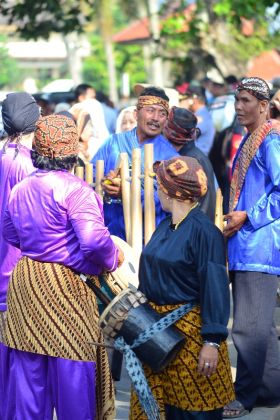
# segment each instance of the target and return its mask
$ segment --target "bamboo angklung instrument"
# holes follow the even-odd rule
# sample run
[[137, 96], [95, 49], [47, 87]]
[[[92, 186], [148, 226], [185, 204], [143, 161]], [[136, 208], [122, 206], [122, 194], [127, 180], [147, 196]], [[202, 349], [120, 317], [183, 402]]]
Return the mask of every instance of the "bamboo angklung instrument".
[[84, 180], [84, 167], [80, 166], [77, 166], [75, 169], [75, 175], [79, 178], [83, 180]]
[[120, 153], [120, 170], [121, 182], [122, 196], [122, 200], [124, 219], [125, 224], [126, 242], [131, 245], [131, 207], [130, 180], [128, 156], [127, 153]]
[[142, 249], [142, 234], [143, 236], [142, 227], [142, 214], [141, 191], [141, 150], [138, 148], [132, 150], [132, 168], [131, 191], [131, 245], [137, 252], [141, 253]]
[[224, 223], [223, 214], [223, 198], [220, 187], [218, 188], [216, 192], [216, 197], [215, 216], [215, 225], [223, 232], [225, 221]]
[[90, 185], [94, 184], [93, 183], [93, 164], [89, 163], [86, 163], [85, 166], [85, 181]]
[[104, 161], [102, 160], [98, 160], [96, 161], [95, 176], [95, 191], [102, 199], [103, 201], [103, 193], [102, 184], [102, 180], [104, 177]]
[[144, 237], [145, 244], [147, 244], [155, 229], [155, 213], [154, 190], [153, 165], [154, 159], [154, 151], [153, 144], [152, 143], [144, 145], [144, 149], [145, 162], [144, 165], [144, 231], [145, 239]]

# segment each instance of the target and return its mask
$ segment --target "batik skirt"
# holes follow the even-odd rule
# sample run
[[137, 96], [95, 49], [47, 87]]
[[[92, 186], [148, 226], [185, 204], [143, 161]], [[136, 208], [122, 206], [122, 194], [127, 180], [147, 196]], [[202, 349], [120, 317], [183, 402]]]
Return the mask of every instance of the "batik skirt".
[[[161, 419], [165, 419], [165, 405], [173, 406], [184, 411], [206, 411], [215, 410], [222, 407], [235, 398], [230, 365], [226, 341], [222, 341], [219, 351], [219, 356], [217, 369], [215, 373], [209, 377], [204, 376], [198, 372], [198, 364], [199, 354], [203, 344], [200, 333], [201, 327], [201, 322], [200, 309], [196, 307], [179, 320], [175, 325], [186, 335], [186, 340], [184, 346], [178, 353], [175, 359], [160, 373], [154, 373], [148, 366], [144, 365], [144, 371], [153, 394], [157, 401], [160, 409]], [[131, 399], [130, 420], [143, 420], [147, 418], [140, 406], [136, 393], [132, 391]], [[172, 305], [158, 306], [151, 303], [154, 308], [158, 312], [163, 314], [176, 308], [179, 305]]]

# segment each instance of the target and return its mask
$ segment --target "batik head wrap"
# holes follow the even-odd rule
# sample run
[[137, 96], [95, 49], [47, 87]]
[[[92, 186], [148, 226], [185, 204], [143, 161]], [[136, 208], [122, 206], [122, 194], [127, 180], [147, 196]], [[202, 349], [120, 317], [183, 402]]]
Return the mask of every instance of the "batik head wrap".
[[2, 105], [2, 116], [4, 128], [8, 135], [12, 136], [34, 132], [36, 123], [40, 116], [40, 109], [35, 100], [31, 95], [25, 92], [17, 92], [8, 94]]
[[137, 104], [137, 110], [139, 110], [146, 106], [157, 105], [162, 106], [167, 112], [168, 114], [169, 110], [169, 102], [166, 100], [160, 97], [151, 95], [142, 95], [144, 96], [139, 96]]
[[251, 77], [247, 78], [244, 78], [239, 84], [236, 90], [237, 93], [241, 91], [242, 90], [246, 90], [246, 91], [260, 100], [265, 100], [269, 101], [270, 99], [270, 90], [268, 85], [265, 80], [262, 79], [257, 77]]
[[44, 117], [39, 120], [35, 131], [34, 146], [39, 155], [51, 158], [61, 158], [72, 155], [78, 155], [79, 141], [76, 125], [70, 118], [62, 115], [54, 115], [56, 114]]
[[177, 157], [177, 156], [168, 160], [154, 162], [154, 170], [156, 173], [157, 181], [161, 188], [168, 196], [176, 199], [179, 201], [186, 201], [195, 198], [199, 198], [205, 195], [207, 191], [207, 178], [202, 168], [196, 159], [184, 156]]
[[173, 106], [171, 109], [163, 131], [166, 138], [173, 144], [177, 146], [182, 146], [188, 141], [195, 140], [197, 133], [196, 129], [197, 121], [197, 117], [191, 112], [184, 108]]

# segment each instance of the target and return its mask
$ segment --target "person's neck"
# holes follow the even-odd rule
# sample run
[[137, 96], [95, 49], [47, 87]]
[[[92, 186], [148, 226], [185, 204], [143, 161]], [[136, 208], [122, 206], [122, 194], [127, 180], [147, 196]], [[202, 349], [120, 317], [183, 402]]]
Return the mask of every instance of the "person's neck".
[[140, 144], [141, 144], [156, 137], [156, 136], [147, 137], [139, 128], [138, 126], [136, 130], [137, 138], [138, 140]]
[[177, 227], [188, 215], [192, 209], [196, 207], [199, 203], [191, 201], [190, 200], [183, 202], [178, 202], [177, 200], [173, 200], [172, 205], [171, 213], [172, 215], [172, 224], [173, 224]]
[[34, 132], [22, 135], [21, 139], [20, 140], [20, 144], [31, 150], [32, 149], [32, 145], [34, 137]]
[[194, 140], [188, 140], [182, 145], [174, 145], [173, 143], [173, 147], [179, 152], [182, 148], [183, 150], [183, 148], [188, 150], [192, 148], [193, 147], [195, 147], [195, 143]]
[[263, 115], [265, 116], [259, 118], [256, 122], [248, 126], [246, 126], [247, 131], [251, 134], [252, 133], [258, 128], [262, 125], [267, 121], [266, 115]]

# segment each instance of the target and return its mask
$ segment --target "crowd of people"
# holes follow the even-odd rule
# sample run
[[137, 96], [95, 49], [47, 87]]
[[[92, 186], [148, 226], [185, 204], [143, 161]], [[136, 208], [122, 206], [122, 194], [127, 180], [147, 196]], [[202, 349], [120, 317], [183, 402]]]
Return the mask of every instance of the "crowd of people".
[[[279, 93], [272, 94], [266, 81], [255, 76], [240, 80], [227, 80], [235, 94], [235, 110], [239, 123], [247, 130], [234, 159], [228, 206], [223, 232], [214, 225], [217, 178], [208, 156], [214, 141], [215, 130], [208, 107], [212, 98], [206, 78], [201, 85], [185, 84], [178, 106], [169, 107], [169, 99], [163, 88], [149, 86], [142, 89], [134, 106], [123, 110], [118, 117], [112, 106], [89, 85], [81, 84], [75, 91], [76, 104], [61, 106], [44, 116], [32, 95], [22, 92], [8, 94], [2, 105], [2, 118], [6, 134], [0, 153], [0, 420], [52, 420], [55, 409], [58, 420], [115, 419], [114, 387], [102, 330], [99, 325], [97, 297], [88, 284], [98, 283], [98, 276], [114, 271], [124, 263], [124, 253], [110, 235], [126, 239], [121, 194], [116, 166], [120, 153], [126, 152], [131, 165], [133, 149], [140, 148], [142, 156], [145, 144], [152, 143], [154, 147], [154, 196], [156, 215], [156, 229], [141, 255], [139, 267], [139, 289], [146, 297], [151, 307], [163, 317], [188, 304], [192, 307], [174, 323], [186, 338], [184, 344], [168, 365], [157, 373], [143, 362], [147, 385], [156, 405], [156, 416], [151, 418], [136, 387], [131, 390], [130, 419], [157, 419], [215, 420], [245, 416], [256, 406], [276, 406], [280, 404], [280, 353], [274, 315], [280, 275], [280, 150]], [[103, 201], [88, 184], [74, 175], [75, 165], [104, 160]], [[237, 353], [237, 369], [234, 384], [231, 373], [227, 342], [230, 307], [230, 283], [232, 287], [233, 307], [232, 337]], [[225, 86], [217, 84], [217, 92]]]

